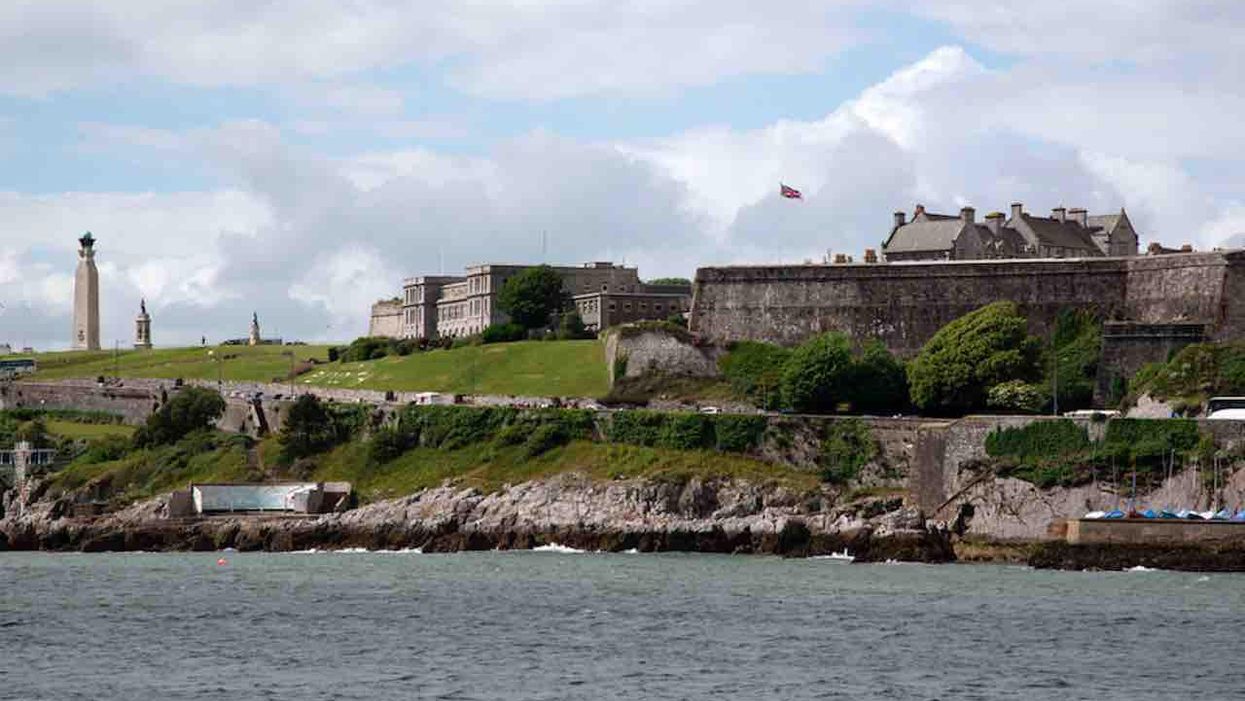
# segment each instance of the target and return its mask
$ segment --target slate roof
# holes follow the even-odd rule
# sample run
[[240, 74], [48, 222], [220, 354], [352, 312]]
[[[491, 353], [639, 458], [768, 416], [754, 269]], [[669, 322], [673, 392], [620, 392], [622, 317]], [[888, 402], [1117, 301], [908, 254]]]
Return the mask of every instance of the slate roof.
[[955, 240], [965, 225], [961, 218], [926, 214], [926, 220], [910, 222], [895, 229], [884, 246], [886, 252], [899, 252], [944, 251], [952, 249]]
[[1060, 221], [1052, 218], [1037, 217], [1021, 212], [1019, 223], [1013, 220], [1007, 222], [1007, 226], [1013, 228], [1027, 227], [1038, 240], [1039, 245], [1084, 250], [1096, 255], [1101, 255], [1101, 249], [1094, 241], [1089, 231], [1073, 220]]

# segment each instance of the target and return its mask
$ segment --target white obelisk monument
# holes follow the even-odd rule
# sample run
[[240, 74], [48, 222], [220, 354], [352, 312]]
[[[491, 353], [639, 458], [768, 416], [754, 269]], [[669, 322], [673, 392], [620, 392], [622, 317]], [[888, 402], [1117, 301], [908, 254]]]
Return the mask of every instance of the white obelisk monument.
[[94, 238], [90, 232], [86, 232], [80, 239], [79, 260], [75, 275], [72, 348], [76, 350], [100, 350], [99, 307], [99, 288], [98, 271], [94, 258]]

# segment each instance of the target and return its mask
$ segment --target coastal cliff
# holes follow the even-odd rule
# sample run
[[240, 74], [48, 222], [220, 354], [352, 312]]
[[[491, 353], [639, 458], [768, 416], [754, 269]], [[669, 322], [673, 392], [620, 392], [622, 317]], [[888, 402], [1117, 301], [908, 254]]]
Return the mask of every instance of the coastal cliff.
[[381, 500], [350, 511], [307, 518], [223, 516], [191, 520], [165, 519], [166, 496], [148, 500], [112, 514], [85, 518], [70, 517], [71, 497], [10, 499], [5, 518], [0, 521], [0, 541], [6, 549], [95, 551], [224, 549], [281, 551], [355, 548], [384, 549], [418, 548], [426, 552], [530, 548], [552, 544], [594, 551], [686, 551], [724, 553], [765, 553], [799, 557], [847, 551], [861, 561], [899, 560], [938, 562], [954, 560], [949, 534], [897, 500], [873, 499], [842, 507], [821, 495], [730, 479], [676, 482], [635, 479], [598, 482], [573, 473], [524, 483], [490, 493], [447, 486], [426, 489], [402, 498]]

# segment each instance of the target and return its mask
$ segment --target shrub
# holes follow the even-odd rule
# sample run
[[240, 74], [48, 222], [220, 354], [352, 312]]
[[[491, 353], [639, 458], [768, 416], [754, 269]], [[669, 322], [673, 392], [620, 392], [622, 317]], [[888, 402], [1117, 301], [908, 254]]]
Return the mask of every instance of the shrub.
[[1101, 353], [1101, 322], [1089, 311], [1064, 309], [1057, 315], [1052, 334], [1053, 355], [1050, 370], [1055, 373], [1055, 377], [1048, 376], [1042, 387], [1048, 387], [1054, 384], [1060, 410], [1091, 407]]
[[174, 443], [193, 432], [210, 428], [218, 420], [225, 410], [225, 402], [218, 392], [210, 389], [195, 387], [185, 387], [177, 392], [155, 412], [147, 417], [146, 423], [133, 435], [133, 445], [141, 447]]
[[513, 323], [507, 323], [505, 324], [494, 324], [485, 328], [481, 335], [481, 341], [486, 344], [519, 341], [526, 339], [527, 331], [523, 326]]
[[1035, 421], [1023, 427], [1005, 428], [993, 431], [986, 438], [985, 446], [987, 454], [993, 457], [1009, 457], [1021, 460], [1033, 460], [1068, 456], [1082, 453], [1090, 447], [1089, 437], [1086, 431], [1070, 419]]
[[529, 433], [523, 444], [523, 454], [528, 458], [536, 457], [567, 443], [570, 438], [559, 423], [543, 423]]
[[767, 426], [767, 418], [760, 416], [749, 416], [724, 414], [713, 417], [716, 448], [725, 452], [744, 453], [752, 451], [760, 445]]
[[665, 414], [657, 435], [656, 445], [660, 447], [681, 450], [691, 450], [712, 447], [714, 443], [713, 427], [708, 416], [689, 413], [670, 413]]
[[351, 342], [348, 346], [338, 351], [338, 358], [344, 362], [358, 362], [378, 359], [396, 353], [396, 339], [385, 337], [360, 337]]
[[280, 437], [281, 455], [286, 463], [325, 451], [336, 445], [339, 440], [339, 433], [330, 413], [316, 395], [305, 394], [298, 397], [289, 408]]
[[796, 348], [785, 363], [781, 378], [782, 398], [787, 406], [800, 411], [833, 411], [839, 403], [848, 399], [850, 392], [850, 381], [853, 365], [850, 343], [844, 334], [832, 332], [815, 337]]
[[908, 368], [912, 400], [916, 406], [929, 413], [960, 413], [985, 406], [988, 388], [1011, 380], [1034, 381], [1040, 377], [1040, 343], [1028, 334], [1026, 320], [1018, 313], [1015, 303], [997, 302], [978, 309], [945, 325], [928, 341]]
[[646, 446], [656, 445], [662, 422], [662, 415], [654, 412], [639, 410], [614, 412], [606, 428], [606, 437], [610, 442]]
[[1043, 387], [1020, 380], [1011, 380], [991, 387], [987, 392], [986, 405], [992, 409], [1018, 411], [1033, 413], [1039, 412], [1048, 403], [1048, 397]]
[[561, 319], [558, 332], [556, 338], [562, 340], [571, 340], [592, 338], [593, 334], [587, 330], [580, 314], [577, 309], [570, 309], [561, 315]]
[[827, 424], [821, 445], [819, 461], [823, 480], [837, 484], [844, 484], [856, 478], [862, 467], [875, 458], [879, 451], [877, 443], [872, 436], [867, 425], [860, 419], [851, 418], [832, 421]]
[[784, 366], [791, 354], [790, 350], [774, 344], [750, 341], [742, 341], [732, 345], [727, 353], [719, 361], [719, 367], [724, 378], [738, 396], [746, 398], [767, 409], [777, 409], [781, 404], [781, 380]]
[[847, 396], [855, 411], [867, 413], [888, 414], [905, 410], [909, 404], [907, 376], [903, 364], [890, 353], [881, 341], [873, 340], [866, 344], [853, 362], [848, 383]]

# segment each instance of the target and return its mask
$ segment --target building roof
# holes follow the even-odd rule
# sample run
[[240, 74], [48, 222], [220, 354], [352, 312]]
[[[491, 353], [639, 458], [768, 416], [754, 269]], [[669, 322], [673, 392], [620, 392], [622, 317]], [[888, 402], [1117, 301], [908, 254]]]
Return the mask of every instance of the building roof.
[[1008, 221], [1006, 227], [1015, 228], [1027, 227], [1041, 246], [1056, 247], [1088, 251], [1095, 255], [1101, 255], [1101, 249], [1093, 240], [1089, 231], [1073, 220], [1060, 221], [1052, 218], [1038, 217], [1022, 212], [1019, 217]]
[[950, 250], [965, 225], [959, 217], [925, 214], [924, 219], [910, 222], [896, 228], [883, 246], [885, 252], [901, 252], [938, 251]]

